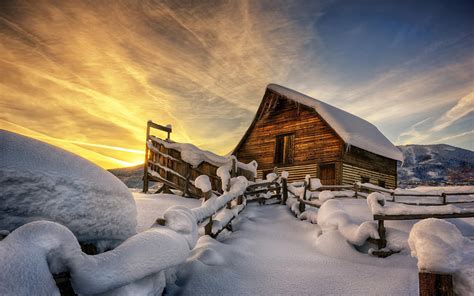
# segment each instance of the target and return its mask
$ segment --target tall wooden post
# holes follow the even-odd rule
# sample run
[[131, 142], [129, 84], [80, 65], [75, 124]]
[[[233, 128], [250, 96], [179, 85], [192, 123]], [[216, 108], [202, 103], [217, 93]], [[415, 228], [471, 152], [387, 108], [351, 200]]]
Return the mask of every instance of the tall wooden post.
[[454, 296], [452, 275], [448, 274], [439, 274], [419, 272], [419, 296], [430, 296], [434, 295], [439, 296]]
[[378, 220], [378, 228], [379, 240], [377, 241], [378, 247], [379, 250], [385, 248], [387, 243], [386, 238], [386, 230], [384, 224], [384, 220]]
[[442, 201], [443, 205], [445, 205], [447, 200], [446, 195], [446, 194], [444, 191], [442, 194]]
[[[205, 235], [211, 235], [212, 233], [212, 225], [213, 223], [212, 214], [209, 218], [209, 220], [208, 224], [205, 225]], [[211, 190], [207, 192], [203, 192], [204, 201], [205, 201], [209, 200], [212, 196], [212, 190]]]
[[288, 197], [287, 178], [282, 178], [282, 198], [281, 203], [282, 205], [286, 205], [286, 204]]
[[236, 177], [238, 172], [237, 166], [236, 159], [235, 157], [232, 157], [232, 164], [231, 173], [231, 177]]
[[303, 196], [304, 197], [300, 198], [299, 205], [299, 209], [300, 213], [303, 213], [305, 210], [305, 205], [304, 200], [306, 200], [307, 184], [306, 180], [305, 182], [304, 180], [304, 189]]
[[145, 151], [144, 171], [143, 180], [143, 192], [146, 193], [147, 193], [149, 188], [148, 177], [148, 164], [149, 152], [148, 143], [150, 131], [150, 125], [151, 121], [148, 121], [147, 124], [146, 134]]

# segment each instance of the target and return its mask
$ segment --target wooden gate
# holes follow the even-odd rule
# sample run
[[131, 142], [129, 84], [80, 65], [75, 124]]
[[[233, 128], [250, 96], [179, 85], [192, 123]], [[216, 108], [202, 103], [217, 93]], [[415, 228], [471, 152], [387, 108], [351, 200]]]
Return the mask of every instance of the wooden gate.
[[[212, 153], [208, 151], [203, 151], [191, 144], [182, 144], [171, 141], [170, 136], [172, 131], [171, 127], [167, 127], [156, 124], [149, 120], [147, 125], [146, 148], [146, 155], [144, 169], [144, 181], [143, 192], [148, 192], [148, 180], [159, 182], [164, 184], [158, 192], [169, 192], [170, 188], [180, 190], [185, 195], [197, 198], [202, 197], [202, 192], [194, 186], [194, 180], [200, 175], [205, 175], [209, 176], [213, 191], [218, 192], [222, 192], [222, 186], [220, 178], [217, 175], [217, 170], [220, 166], [225, 165], [231, 166], [231, 176], [244, 176], [249, 180], [255, 180], [254, 172], [249, 170], [245, 169], [246, 165], [239, 163], [235, 158], [223, 157]], [[187, 152], [192, 151], [203, 154], [205, 159], [198, 164], [191, 164], [183, 160], [182, 151], [185, 148]], [[151, 134], [151, 128], [166, 132], [168, 137], [164, 140]]]

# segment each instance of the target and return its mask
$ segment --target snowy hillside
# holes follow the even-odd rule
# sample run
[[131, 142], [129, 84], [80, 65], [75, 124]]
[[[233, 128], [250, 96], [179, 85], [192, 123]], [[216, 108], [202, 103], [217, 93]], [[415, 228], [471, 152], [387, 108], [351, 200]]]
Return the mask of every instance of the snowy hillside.
[[434, 183], [438, 184], [442, 183], [457, 184], [473, 184], [474, 180], [474, 152], [444, 144], [437, 145], [407, 145], [399, 146], [403, 153], [404, 157], [404, 163], [398, 168], [398, 181], [400, 185], [421, 184], [429, 185]]
[[142, 164], [130, 167], [119, 168], [113, 169], [109, 169], [109, 172], [113, 174], [118, 178], [130, 188], [142, 188], [143, 186], [143, 164]]

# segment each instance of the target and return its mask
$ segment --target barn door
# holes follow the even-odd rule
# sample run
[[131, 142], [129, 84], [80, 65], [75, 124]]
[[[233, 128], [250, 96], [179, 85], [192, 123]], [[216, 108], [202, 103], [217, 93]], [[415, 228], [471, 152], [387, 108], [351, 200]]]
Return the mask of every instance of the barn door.
[[325, 164], [323, 165], [319, 165], [319, 180], [320, 178], [322, 184], [325, 185], [336, 185], [336, 179], [335, 164]]

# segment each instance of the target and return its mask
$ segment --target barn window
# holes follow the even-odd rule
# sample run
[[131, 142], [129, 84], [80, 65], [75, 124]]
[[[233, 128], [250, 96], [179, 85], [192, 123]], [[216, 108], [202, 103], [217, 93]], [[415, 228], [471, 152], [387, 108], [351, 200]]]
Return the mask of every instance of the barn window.
[[378, 186], [381, 187], [385, 188], [386, 184], [385, 180], [378, 180]]
[[294, 140], [294, 134], [288, 134], [284, 135], [280, 135], [276, 136], [275, 151], [274, 160], [274, 164], [289, 164], [293, 163]]
[[365, 176], [361, 176], [361, 183], [369, 183], [370, 182], [370, 178]]

